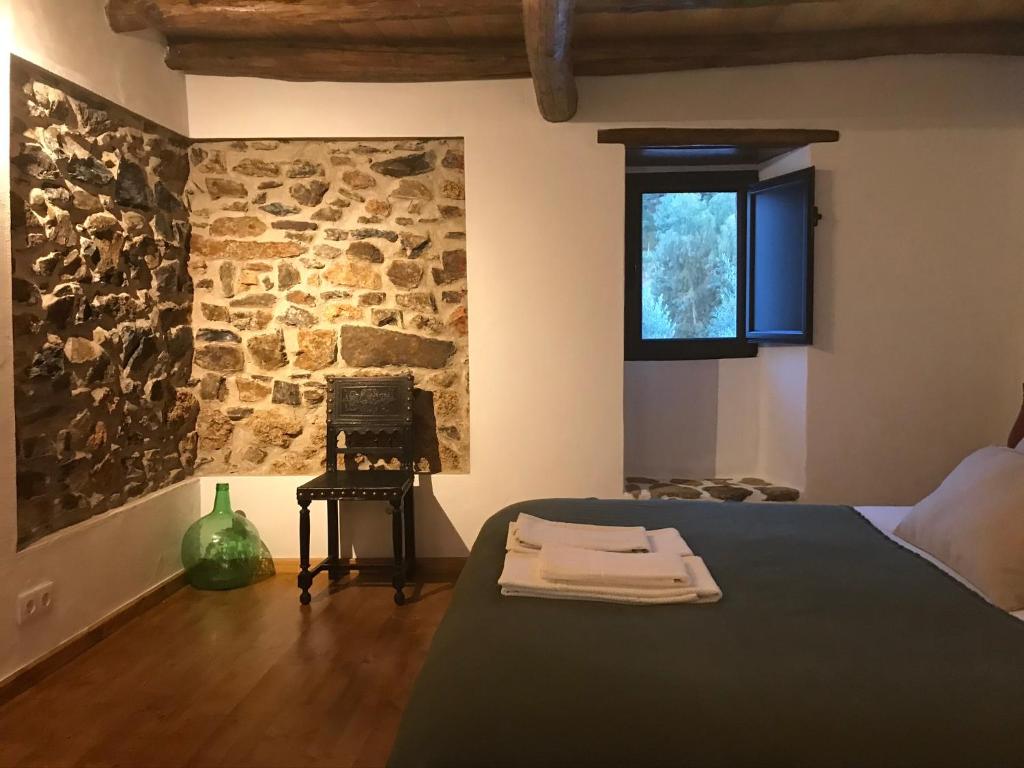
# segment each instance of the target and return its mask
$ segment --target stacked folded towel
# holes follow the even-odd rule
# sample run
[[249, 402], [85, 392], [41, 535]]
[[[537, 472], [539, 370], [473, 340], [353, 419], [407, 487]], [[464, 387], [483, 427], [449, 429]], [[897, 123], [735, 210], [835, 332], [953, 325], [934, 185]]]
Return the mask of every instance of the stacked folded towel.
[[503, 595], [600, 601], [632, 604], [695, 603], [715, 602], [721, 598], [721, 592], [702, 559], [696, 556], [676, 529], [647, 530], [642, 527], [595, 526], [554, 522], [522, 514], [509, 527], [505, 565], [499, 581]]
[[[582, 529], [581, 533], [603, 528], [607, 531], [627, 531], [628, 541], [618, 542], [619, 547], [628, 545], [635, 548], [627, 550], [618, 548], [593, 546], [593, 540], [562, 541], [563, 545], [602, 551], [647, 553], [651, 552], [675, 554], [681, 556], [694, 555], [677, 530], [672, 528], [649, 531], [642, 528], [584, 525], [551, 522], [520, 513], [518, 520], [510, 523], [506, 550], [529, 554], [537, 554], [540, 550], [544, 541], [536, 537], [536, 525], [527, 536], [534, 535], [534, 539], [524, 538], [520, 531], [519, 523], [526, 518], [557, 528], [565, 536], [572, 537], [575, 528]], [[633, 531], [643, 531], [643, 537], [638, 540]], [[607, 537], [614, 534], [601, 534]], [[559, 544], [557, 540], [550, 544]]]
[[662, 587], [669, 588], [687, 584], [688, 577], [683, 558], [676, 555], [651, 553], [615, 553], [565, 546], [545, 546], [539, 553], [539, 571], [542, 578], [550, 581], [580, 584], [634, 587]]
[[515, 524], [516, 528], [515, 536], [523, 548], [538, 550], [545, 546], [564, 545], [611, 552], [646, 552], [650, 546], [643, 527], [627, 527], [574, 524], [549, 521], [526, 514], [520, 514]]

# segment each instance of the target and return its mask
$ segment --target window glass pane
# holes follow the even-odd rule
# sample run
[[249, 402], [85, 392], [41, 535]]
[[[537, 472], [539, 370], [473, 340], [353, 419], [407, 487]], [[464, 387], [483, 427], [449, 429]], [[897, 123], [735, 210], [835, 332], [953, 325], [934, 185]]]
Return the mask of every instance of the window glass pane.
[[642, 286], [642, 338], [647, 339], [717, 339], [737, 337], [737, 216], [738, 194], [734, 192], [671, 192], [642, 194]]

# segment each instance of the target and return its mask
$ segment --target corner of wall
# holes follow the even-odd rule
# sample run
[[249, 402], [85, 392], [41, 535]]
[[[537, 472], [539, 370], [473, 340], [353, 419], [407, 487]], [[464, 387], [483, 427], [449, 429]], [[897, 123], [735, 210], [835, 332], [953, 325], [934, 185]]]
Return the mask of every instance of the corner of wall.
[[189, 128], [184, 74], [166, 68], [164, 61], [166, 43], [155, 33], [114, 34], [107, 24], [103, 0], [10, 0], [11, 52], [48, 70], [186, 136]]
[[[189, 525], [199, 517], [201, 487], [198, 478], [192, 478], [59, 532], [13, 555], [0, 554], [0, 643], [0, 680], [39, 659], [61, 644], [76, 637], [149, 590], [181, 572], [180, 543]], [[16, 623], [13, 607], [19, 593], [47, 579], [54, 582], [54, 606], [51, 613], [21, 627]]]

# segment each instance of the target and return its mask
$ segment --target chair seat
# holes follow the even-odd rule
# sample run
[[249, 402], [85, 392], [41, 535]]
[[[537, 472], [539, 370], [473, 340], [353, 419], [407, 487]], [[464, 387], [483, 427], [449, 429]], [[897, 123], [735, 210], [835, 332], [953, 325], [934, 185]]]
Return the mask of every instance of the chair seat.
[[388, 500], [402, 497], [413, 485], [413, 472], [405, 470], [358, 470], [356, 471], [329, 471], [298, 487], [296, 496], [300, 499], [345, 499]]

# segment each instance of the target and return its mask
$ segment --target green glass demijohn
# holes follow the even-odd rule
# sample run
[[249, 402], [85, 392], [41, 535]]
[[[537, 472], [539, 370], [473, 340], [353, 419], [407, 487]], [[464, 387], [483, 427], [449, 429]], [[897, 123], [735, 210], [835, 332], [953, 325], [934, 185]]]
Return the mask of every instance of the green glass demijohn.
[[274, 572], [272, 560], [255, 527], [242, 513], [233, 511], [230, 500], [229, 484], [217, 483], [213, 511], [192, 524], [182, 540], [181, 555], [188, 583], [200, 590], [225, 590], [246, 586]]

